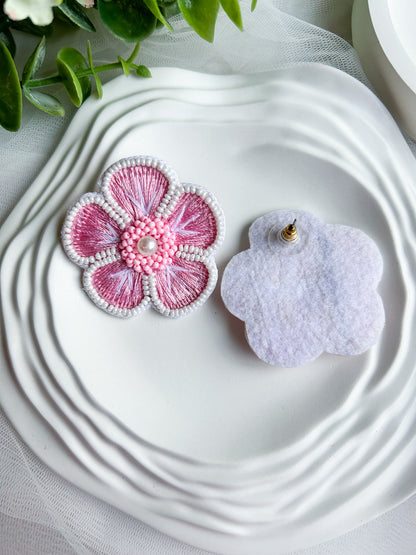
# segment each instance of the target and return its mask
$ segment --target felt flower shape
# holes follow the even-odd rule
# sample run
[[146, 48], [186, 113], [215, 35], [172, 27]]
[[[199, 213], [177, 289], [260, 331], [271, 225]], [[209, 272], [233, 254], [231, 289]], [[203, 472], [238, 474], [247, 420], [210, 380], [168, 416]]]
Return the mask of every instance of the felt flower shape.
[[63, 0], [6, 0], [4, 4], [4, 11], [11, 20], [21, 20], [26, 18], [30, 18], [33, 24], [43, 26], [50, 24], [53, 19], [53, 12], [52, 8], [60, 4]]
[[170, 317], [178, 317], [187, 314], [205, 302], [216, 284], [217, 274], [213, 253], [223, 239], [224, 223], [222, 211], [212, 194], [200, 187], [180, 183], [174, 170], [161, 160], [143, 156], [121, 160], [110, 167], [104, 174], [99, 184], [99, 192], [84, 194], [68, 212], [62, 230], [62, 242], [68, 257], [84, 269], [83, 280], [84, 289], [96, 305], [110, 314], [125, 318], [133, 316], [152, 305], [159, 312]]
[[[311, 362], [323, 352], [344, 355], [355, 355], [365, 351], [374, 344], [384, 325], [384, 311], [382, 301], [376, 289], [382, 274], [382, 258], [376, 244], [360, 230], [346, 226], [325, 224], [308, 212], [277, 211], [255, 220], [249, 231], [250, 249], [238, 254], [231, 259], [224, 272], [221, 292], [225, 304], [232, 314], [245, 322], [247, 339], [251, 347], [260, 359], [272, 365], [295, 367]], [[291, 243], [282, 240], [281, 231], [296, 218], [299, 236], [297, 242]]]

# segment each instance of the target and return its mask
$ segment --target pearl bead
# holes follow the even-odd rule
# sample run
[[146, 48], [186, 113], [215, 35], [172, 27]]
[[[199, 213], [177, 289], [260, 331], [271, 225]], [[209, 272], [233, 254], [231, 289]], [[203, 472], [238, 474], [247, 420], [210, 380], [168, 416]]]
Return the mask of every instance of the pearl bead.
[[158, 247], [158, 244], [154, 237], [150, 236], [143, 236], [137, 243], [137, 251], [144, 256], [150, 256], [155, 253]]

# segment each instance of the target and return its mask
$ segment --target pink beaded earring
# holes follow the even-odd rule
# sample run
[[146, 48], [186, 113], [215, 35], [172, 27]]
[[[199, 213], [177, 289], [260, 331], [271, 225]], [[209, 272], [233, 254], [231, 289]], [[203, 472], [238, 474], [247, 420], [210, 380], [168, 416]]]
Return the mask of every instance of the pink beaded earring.
[[120, 160], [107, 169], [99, 183], [98, 192], [84, 194], [68, 211], [62, 230], [62, 243], [68, 257], [83, 269], [83, 285], [87, 294], [97, 306], [110, 314], [125, 318], [134, 316], [151, 306], [163, 315], [174, 318], [186, 315], [203, 304], [214, 289], [217, 279], [217, 270], [213, 254], [224, 238], [224, 219], [222, 211], [213, 195], [201, 187], [180, 183], [174, 170], [164, 162], [156, 158], [141, 156]]

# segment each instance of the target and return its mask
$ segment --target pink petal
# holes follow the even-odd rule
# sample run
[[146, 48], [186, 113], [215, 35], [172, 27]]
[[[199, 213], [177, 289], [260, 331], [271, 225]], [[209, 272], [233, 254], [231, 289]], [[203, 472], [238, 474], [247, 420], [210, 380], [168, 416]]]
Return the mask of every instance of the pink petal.
[[122, 259], [102, 265], [98, 263], [85, 272], [84, 282], [87, 291], [96, 303], [95, 295], [109, 304], [119, 309], [125, 309], [130, 310], [140, 305], [144, 298], [142, 283], [142, 275], [127, 267]]
[[[97, 198], [103, 198], [96, 195], [89, 195], [90, 203], [77, 206], [70, 213], [73, 217], [72, 223], [69, 218], [64, 225], [63, 233], [69, 241], [65, 246], [70, 256], [74, 259], [74, 254], [83, 257], [87, 258], [110, 248], [118, 245], [120, 238], [121, 230], [118, 225], [110, 215], [106, 212], [104, 208], [96, 203]], [[87, 195], [84, 199], [88, 199]]]
[[209, 282], [209, 270], [205, 264], [201, 262], [191, 261], [175, 257], [174, 261], [171, 265], [167, 265], [162, 269], [153, 275], [158, 299], [164, 308], [171, 310], [182, 309], [194, 303], [205, 291]]
[[217, 220], [210, 206], [198, 194], [188, 193], [183, 193], [179, 198], [172, 212], [167, 219], [172, 231], [176, 236], [176, 244], [185, 244], [205, 248], [213, 245], [218, 235]]
[[163, 173], [155, 168], [142, 165], [127, 167], [119, 170], [113, 174], [104, 195], [107, 196], [126, 212], [133, 220], [142, 218], [146, 216], [151, 218], [155, 216], [155, 212], [168, 189], [169, 185], [169, 181]]

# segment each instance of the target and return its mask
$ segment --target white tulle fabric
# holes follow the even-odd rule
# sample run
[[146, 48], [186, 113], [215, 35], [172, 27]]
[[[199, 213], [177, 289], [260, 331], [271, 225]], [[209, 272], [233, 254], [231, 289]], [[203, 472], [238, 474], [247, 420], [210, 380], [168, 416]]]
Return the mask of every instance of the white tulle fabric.
[[[31, 453], [14, 432], [4, 415], [0, 411], [0, 554], [5, 555], [32, 554], [173, 554], [200, 554], [204, 552], [171, 539], [72, 486], [52, 472]], [[214, 45], [210, 45], [198, 38], [178, 17], [172, 22], [176, 32], [170, 34], [163, 29], [141, 45], [140, 62], [152, 66], [173, 66], [215, 73], [252, 72], [276, 69], [305, 62], [322, 62], [341, 69], [366, 82], [355, 51], [347, 41], [351, 36], [350, 23], [352, 0], [258, 0], [257, 10], [250, 15], [249, 0], [241, 0], [246, 32], [240, 34], [223, 14], [219, 18]], [[67, 115], [63, 120], [46, 116], [25, 102], [22, 130], [15, 135], [0, 129], [0, 223], [4, 219], [45, 163], [70, 121], [73, 111], [67, 102]], [[407, 554], [413, 552], [416, 541], [416, 503], [414, 499], [362, 528], [326, 544], [303, 552], [307, 555], [342, 554]], [[91, 39], [95, 60], [102, 62], [112, 61], [129, 51], [122, 43], [99, 32], [93, 36], [82, 31], [50, 39], [48, 63], [52, 73], [54, 55], [61, 46], [73, 45], [85, 51], [86, 40]], [[22, 43], [17, 61], [23, 64], [37, 40], [21, 36]], [[99, 31], [100, 22], [94, 18]]]

